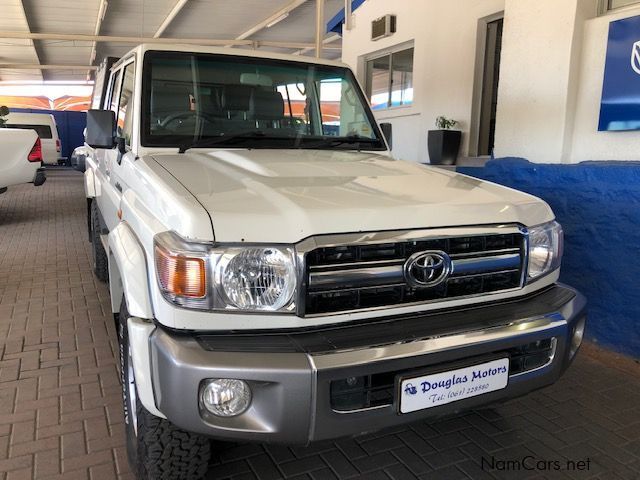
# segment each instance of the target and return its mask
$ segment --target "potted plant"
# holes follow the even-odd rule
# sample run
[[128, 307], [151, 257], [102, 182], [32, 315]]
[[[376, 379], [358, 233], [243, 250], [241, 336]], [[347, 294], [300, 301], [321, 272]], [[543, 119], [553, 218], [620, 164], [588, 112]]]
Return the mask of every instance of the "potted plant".
[[435, 123], [438, 130], [432, 130], [428, 131], [428, 151], [431, 164], [442, 165], [454, 165], [458, 155], [461, 139], [461, 130], [451, 130], [458, 122], [443, 116], [438, 116]]
[[5, 117], [10, 114], [9, 108], [3, 105], [4, 106], [0, 106], [0, 128], [5, 127], [7, 120]]

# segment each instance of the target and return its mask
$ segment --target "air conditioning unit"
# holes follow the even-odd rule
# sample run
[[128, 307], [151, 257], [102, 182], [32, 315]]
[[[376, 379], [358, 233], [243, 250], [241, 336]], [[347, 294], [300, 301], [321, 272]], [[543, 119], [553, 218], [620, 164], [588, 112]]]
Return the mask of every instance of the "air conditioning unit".
[[375, 41], [376, 40], [389, 36], [396, 32], [396, 16], [389, 14], [372, 21], [372, 34], [371, 39]]

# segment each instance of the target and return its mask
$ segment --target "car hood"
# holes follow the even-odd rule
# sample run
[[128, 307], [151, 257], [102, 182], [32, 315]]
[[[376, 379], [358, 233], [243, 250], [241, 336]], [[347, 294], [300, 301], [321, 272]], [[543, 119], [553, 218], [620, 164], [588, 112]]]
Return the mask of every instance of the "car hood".
[[215, 240], [219, 242], [262, 242], [293, 243], [310, 236], [319, 234], [493, 224], [516, 223], [535, 225], [553, 219], [553, 214], [546, 203], [530, 195], [443, 169], [397, 160], [379, 154], [317, 150], [276, 150], [272, 149], [240, 150], [235, 149], [152, 155], [154, 159], [190, 191], [208, 212], [212, 220]]

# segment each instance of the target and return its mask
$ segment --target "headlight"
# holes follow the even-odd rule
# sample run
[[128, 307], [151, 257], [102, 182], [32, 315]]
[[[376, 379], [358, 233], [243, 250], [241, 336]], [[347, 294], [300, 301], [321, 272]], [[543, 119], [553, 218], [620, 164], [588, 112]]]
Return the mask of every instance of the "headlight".
[[166, 299], [180, 306], [198, 309], [248, 311], [291, 312], [295, 311], [296, 272], [294, 251], [292, 247], [251, 246], [243, 247], [234, 247], [215, 246], [211, 244], [190, 242], [171, 232], [165, 232], [155, 236], [155, 264], [159, 288]]
[[295, 291], [296, 281], [293, 254], [292, 249], [266, 248], [258, 248], [232, 249], [225, 252], [217, 263], [216, 277], [218, 288], [229, 303], [242, 310], [261, 310], [274, 311], [279, 310], [289, 304]]
[[563, 248], [563, 230], [559, 223], [553, 221], [542, 225], [530, 228], [528, 231], [529, 240], [528, 263], [528, 278], [531, 280], [550, 272], [560, 267]]

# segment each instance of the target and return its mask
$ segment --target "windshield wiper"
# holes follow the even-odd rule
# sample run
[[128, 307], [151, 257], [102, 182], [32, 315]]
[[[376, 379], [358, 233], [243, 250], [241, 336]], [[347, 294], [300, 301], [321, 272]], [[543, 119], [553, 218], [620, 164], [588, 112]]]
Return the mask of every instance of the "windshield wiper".
[[256, 130], [254, 131], [247, 131], [235, 134], [227, 135], [222, 134], [218, 136], [201, 138], [197, 140], [184, 143], [179, 146], [179, 153], [185, 153], [188, 149], [210, 147], [217, 145], [223, 144], [237, 140], [256, 138], [268, 138], [270, 139], [281, 138], [285, 137], [269, 137], [262, 131]]
[[300, 148], [314, 149], [323, 148], [329, 148], [344, 144], [356, 144], [359, 151], [360, 149], [360, 144], [372, 145], [381, 143], [379, 139], [374, 139], [357, 135], [350, 135], [345, 137], [325, 138], [315, 143], [301, 144]]

